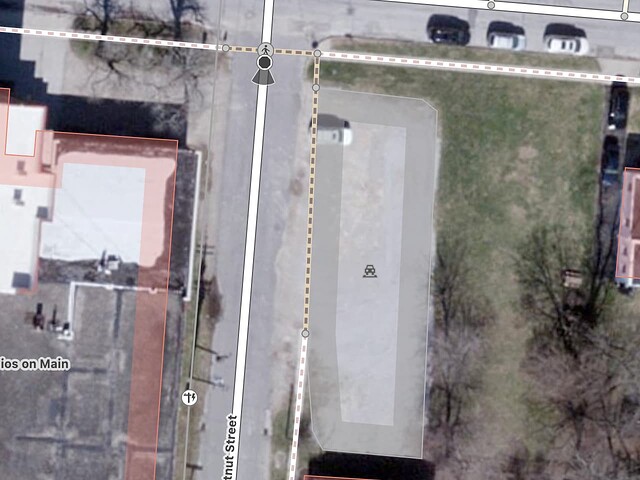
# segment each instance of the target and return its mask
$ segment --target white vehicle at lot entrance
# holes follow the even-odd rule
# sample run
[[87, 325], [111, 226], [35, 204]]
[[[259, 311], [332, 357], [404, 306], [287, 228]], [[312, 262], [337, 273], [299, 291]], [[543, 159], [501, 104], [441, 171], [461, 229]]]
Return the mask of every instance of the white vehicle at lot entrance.
[[[317, 120], [317, 144], [334, 145], [342, 145], [347, 146], [352, 143], [353, 137], [351, 127], [348, 121], [331, 114], [319, 114]], [[311, 128], [311, 121], [308, 127]]]

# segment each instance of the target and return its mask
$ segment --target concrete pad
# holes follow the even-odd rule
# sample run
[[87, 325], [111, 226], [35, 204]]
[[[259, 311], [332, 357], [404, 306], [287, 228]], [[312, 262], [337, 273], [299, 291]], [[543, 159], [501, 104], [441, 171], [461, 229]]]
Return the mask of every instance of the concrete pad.
[[423, 100], [322, 89], [319, 102], [320, 112], [336, 116], [349, 122], [353, 138], [351, 145], [318, 145], [314, 198], [314, 232], [311, 270], [309, 364], [310, 395], [313, 432], [324, 450], [421, 458], [424, 409], [425, 372], [432, 215], [434, 194], [437, 112]]
[[[400, 278], [402, 223], [402, 212], [404, 184], [406, 132], [404, 128], [353, 122], [352, 126], [356, 136], [352, 145], [343, 151], [343, 177], [341, 201], [337, 312], [336, 325], [342, 418], [346, 421], [383, 425], [393, 425], [395, 376], [397, 348], [397, 324]], [[363, 279], [363, 268], [372, 263], [376, 269], [376, 277]], [[367, 366], [364, 371], [360, 363], [353, 362], [354, 357], [364, 360]], [[370, 329], [365, 327], [372, 319], [376, 319], [376, 329]], [[395, 157], [400, 161], [386, 161]]]

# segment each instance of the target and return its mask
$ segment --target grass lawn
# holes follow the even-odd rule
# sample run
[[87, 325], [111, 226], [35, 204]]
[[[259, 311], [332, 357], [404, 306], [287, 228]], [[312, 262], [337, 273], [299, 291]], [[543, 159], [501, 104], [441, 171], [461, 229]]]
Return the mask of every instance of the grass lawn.
[[438, 45], [427, 43], [388, 41], [372, 41], [337, 39], [332, 39], [330, 50], [366, 52], [384, 55], [395, 55], [409, 57], [422, 57], [495, 64], [502, 64], [584, 71], [589, 72], [599, 72], [598, 62], [594, 59], [563, 55], [554, 55], [532, 52], [520, 52], [516, 54], [512, 52], [473, 47], [462, 48], [454, 46]]
[[271, 473], [270, 478], [273, 480], [283, 480], [287, 477], [288, 457], [291, 447], [291, 428], [290, 423], [292, 420], [293, 415], [288, 415], [289, 410], [285, 407], [276, 413], [272, 421], [271, 458]]
[[[437, 108], [441, 149], [436, 208], [436, 237], [463, 239], [468, 246], [469, 280], [491, 301], [496, 317], [488, 333], [489, 348], [483, 375], [483, 389], [477, 397], [473, 410], [476, 419], [475, 438], [467, 447], [470, 454], [494, 458], [505, 453], [519, 440], [532, 449], [544, 448], [544, 437], [536, 434], [535, 421], [526, 401], [529, 384], [520, 367], [529, 330], [518, 309], [519, 292], [513, 272], [514, 250], [535, 225], [560, 224], [566, 226], [579, 244], [590, 235], [594, 220], [602, 119], [607, 87], [600, 85], [514, 77], [332, 62], [323, 59], [321, 66], [321, 88], [337, 87], [345, 89], [423, 98]], [[483, 62], [535, 65], [543, 60], [541, 55], [520, 55], [477, 49], [444, 49], [421, 45], [396, 51], [400, 45], [348, 42], [351, 48], [361, 51], [437, 57], [463, 58]], [[593, 59], [544, 58], [545, 65], [589, 71], [596, 69]], [[322, 106], [322, 89], [318, 100]]]

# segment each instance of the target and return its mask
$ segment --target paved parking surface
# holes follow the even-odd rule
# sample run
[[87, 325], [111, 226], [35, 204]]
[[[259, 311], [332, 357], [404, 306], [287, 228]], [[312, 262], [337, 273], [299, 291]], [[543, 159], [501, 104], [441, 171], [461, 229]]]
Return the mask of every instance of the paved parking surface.
[[324, 450], [421, 458], [422, 454], [422, 423], [424, 403], [426, 344], [432, 215], [435, 181], [437, 111], [421, 100], [323, 89], [320, 111], [352, 122], [353, 143], [347, 146], [319, 144], [314, 199], [314, 231], [311, 273], [309, 363], [309, 391], [314, 435]]

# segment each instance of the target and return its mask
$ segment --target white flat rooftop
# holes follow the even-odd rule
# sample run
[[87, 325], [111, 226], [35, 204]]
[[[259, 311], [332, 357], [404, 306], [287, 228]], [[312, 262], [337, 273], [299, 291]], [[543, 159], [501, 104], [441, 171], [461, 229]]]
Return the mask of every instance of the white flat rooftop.
[[62, 174], [62, 185], [55, 192], [53, 221], [43, 224], [40, 255], [44, 258], [67, 261], [98, 260], [105, 250], [110, 254], [118, 255], [126, 262], [140, 263], [141, 239], [143, 216], [143, 201], [145, 186], [145, 170], [140, 168], [113, 166], [65, 163]]
[[0, 237], [0, 293], [17, 293], [16, 281], [21, 284], [21, 288], [29, 289], [33, 288], [36, 277], [38, 254], [38, 240], [40, 228], [40, 221], [37, 217], [38, 207], [50, 207], [52, 190], [48, 188], [32, 187], [16, 187], [9, 185], [0, 185], [0, 232], [4, 232]]
[[45, 130], [47, 110], [45, 106], [38, 106], [18, 105], [10, 104], [9, 108], [9, 112], [6, 149], [6, 153], [12, 155], [18, 155], [33, 156], [36, 136], [36, 130]]

